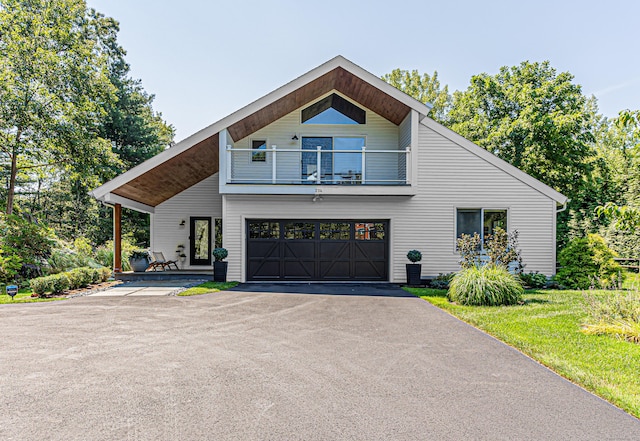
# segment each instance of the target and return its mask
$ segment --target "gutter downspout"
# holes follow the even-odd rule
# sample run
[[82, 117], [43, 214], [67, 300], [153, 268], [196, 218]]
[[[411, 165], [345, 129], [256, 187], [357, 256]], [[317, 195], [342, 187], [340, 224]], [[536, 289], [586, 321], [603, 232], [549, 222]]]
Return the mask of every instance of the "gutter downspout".
[[564, 204], [560, 209], [556, 209], [556, 214], [557, 214], [566, 210], [567, 208], [568, 203], [572, 200], [571, 199], [567, 199], [567, 200]]

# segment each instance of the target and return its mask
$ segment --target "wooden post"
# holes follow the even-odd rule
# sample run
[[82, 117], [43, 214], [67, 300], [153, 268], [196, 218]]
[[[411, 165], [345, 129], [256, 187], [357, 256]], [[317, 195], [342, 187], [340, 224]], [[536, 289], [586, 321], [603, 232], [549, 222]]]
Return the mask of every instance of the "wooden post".
[[115, 204], [113, 212], [114, 220], [113, 229], [114, 227], [114, 273], [122, 273], [121, 248], [121, 213], [122, 209], [120, 204]]

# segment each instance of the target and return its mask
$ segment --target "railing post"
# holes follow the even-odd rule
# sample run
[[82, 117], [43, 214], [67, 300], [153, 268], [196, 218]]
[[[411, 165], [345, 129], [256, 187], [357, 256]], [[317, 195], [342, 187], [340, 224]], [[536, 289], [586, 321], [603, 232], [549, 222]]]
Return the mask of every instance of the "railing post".
[[405, 166], [405, 170], [406, 184], [409, 185], [411, 184], [412, 174], [411, 150], [411, 146], [409, 144], [406, 148]]
[[366, 150], [366, 146], [362, 146], [362, 159], [361, 157], [362, 163], [362, 169], [361, 184], [365, 184], [366, 177], [366, 160], [365, 156]]
[[317, 155], [316, 162], [317, 160], [316, 168], [316, 172], [317, 176], [316, 183], [321, 183], [321, 154], [322, 148], [321, 146], [317, 146]]
[[227, 144], [226, 149], [226, 153], [227, 152], [225, 160], [226, 160], [226, 177], [227, 183], [231, 183], [232, 179], [231, 173], [232, 169], [232, 150], [231, 152], [232, 146]]
[[277, 169], [276, 164], [276, 152], [277, 148], [275, 144], [271, 146], [273, 152], [272, 155], [272, 184], [276, 184], [277, 180], [276, 173]]

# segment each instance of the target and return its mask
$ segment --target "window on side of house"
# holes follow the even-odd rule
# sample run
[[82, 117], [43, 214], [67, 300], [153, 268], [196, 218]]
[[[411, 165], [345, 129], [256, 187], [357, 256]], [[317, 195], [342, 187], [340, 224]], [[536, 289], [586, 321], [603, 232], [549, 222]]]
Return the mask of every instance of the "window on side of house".
[[252, 148], [251, 157], [251, 162], [266, 162], [266, 156], [267, 140], [252, 140], [251, 143]]
[[456, 222], [457, 227], [456, 236], [458, 239], [463, 234], [473, 235], [474, 233], [478, 233], [483, 241], [485, 237], [493, 233], [494, 230], [499, 227], [507, 231], [507, 209], [457, 209]]

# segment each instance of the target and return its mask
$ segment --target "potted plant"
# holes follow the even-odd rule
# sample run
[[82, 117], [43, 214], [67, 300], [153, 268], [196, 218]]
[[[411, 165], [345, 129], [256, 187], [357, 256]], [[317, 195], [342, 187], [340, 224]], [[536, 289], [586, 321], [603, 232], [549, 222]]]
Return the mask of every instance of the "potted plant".
[[132, 251], [129, 257], [129, 263], [132, 271], [137, 272], [145, 272], [149, 265], [149, 255], [147, 251], [139, 249]]
[[409, 264], [406, 264], [406, 268], [407, 284], [411, 286], [417, 286], [421, 285], [421, 264], [417, 263], [422, 260], [422, 255], [420, 251], [416, 250], [412, 250], [407, 253], [407, 258], [413, 263]]
[[228, 262], [223, 261], [228, 255], [228, 251], [224, 248], [218, 247], [213, 250], [214, 264], [214, 282], [226, 282]]

